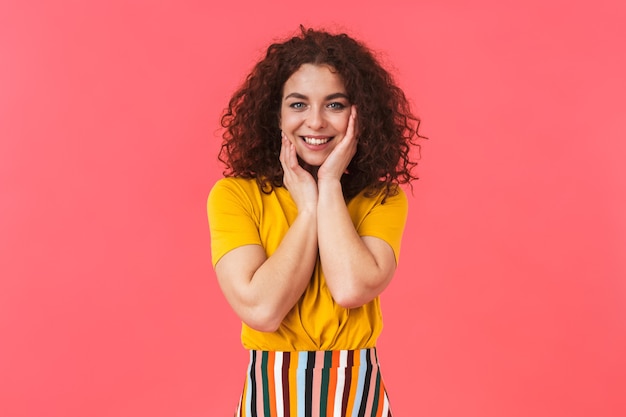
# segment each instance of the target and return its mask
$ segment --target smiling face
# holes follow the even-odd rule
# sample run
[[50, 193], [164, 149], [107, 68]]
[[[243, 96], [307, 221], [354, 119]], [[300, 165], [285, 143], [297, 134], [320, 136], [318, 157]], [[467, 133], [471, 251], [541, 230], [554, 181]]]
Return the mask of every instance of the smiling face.
[[345, 135], [351, 111], [351, 107], [344, 84], [339, 75], [326, 65], [303, 64], [284, 84], [280, 115], [280, 127], [286, 136], [295, 146], [297, 154], [306, 167], [319, 167]]

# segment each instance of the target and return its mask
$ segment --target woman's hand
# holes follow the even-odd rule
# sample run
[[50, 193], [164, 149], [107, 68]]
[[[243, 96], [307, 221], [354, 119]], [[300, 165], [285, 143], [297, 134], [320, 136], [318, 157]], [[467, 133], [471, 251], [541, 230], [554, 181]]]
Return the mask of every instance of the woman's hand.
[[351, 111], [345, 136], [341, 141], [333, 150], [318, 170], [318, 181], [322, 180], [333, 179], [340, 180], [342, 176], [345, 172], [357, 149], [356, 126], [356, 106], [352, 105]]
[[299, 163], [294, 145], [285, 136], [281, 131], [282, 142], [280, 156], [280, 161], [284, 171], [283, 182], [297, 206], [299, 212], [306, 210], [315, 213], [317, 209], [318, 191], [316, 182], [312, 175], [302, 167]]

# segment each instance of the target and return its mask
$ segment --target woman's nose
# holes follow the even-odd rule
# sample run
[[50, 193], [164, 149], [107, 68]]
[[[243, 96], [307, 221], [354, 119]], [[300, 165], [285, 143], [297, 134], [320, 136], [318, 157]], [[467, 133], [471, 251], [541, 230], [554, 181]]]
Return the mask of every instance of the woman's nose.
[[318, 130], [325, 127], [326, 122], [321, 109], [317, 109], [313, 108], [307, 115], [306, 123], [309, 128], [313, 129]]

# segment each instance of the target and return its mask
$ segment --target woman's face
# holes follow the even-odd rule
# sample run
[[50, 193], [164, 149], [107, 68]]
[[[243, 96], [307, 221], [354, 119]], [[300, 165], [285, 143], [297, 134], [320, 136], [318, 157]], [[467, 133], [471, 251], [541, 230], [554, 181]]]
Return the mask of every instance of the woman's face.
[[319, 167], [326, 159], [331, 152], [344, 137], [346, 132], [351, 111], [351, 104], [348, 99], [344, 84], [339, 75], [326, 65], [303, 64], [284, 84], [280, 115], [280, 128], [286, 136], [295, 146], [297, 155], [306, 165]]

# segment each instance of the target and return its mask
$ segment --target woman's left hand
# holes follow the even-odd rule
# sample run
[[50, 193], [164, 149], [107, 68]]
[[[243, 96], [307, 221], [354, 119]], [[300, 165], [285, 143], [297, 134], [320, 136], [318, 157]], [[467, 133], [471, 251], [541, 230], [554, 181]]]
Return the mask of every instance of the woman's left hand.
[[357, 149], [356, 126], [356, 105], [351, 105], [351, 111], [345, 136], [337, 146], [332, 151], [324, 162], [320, 167], [317, 174], [318, 180], [333, 179], [339, 180], [345, 172]]

